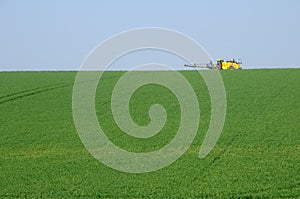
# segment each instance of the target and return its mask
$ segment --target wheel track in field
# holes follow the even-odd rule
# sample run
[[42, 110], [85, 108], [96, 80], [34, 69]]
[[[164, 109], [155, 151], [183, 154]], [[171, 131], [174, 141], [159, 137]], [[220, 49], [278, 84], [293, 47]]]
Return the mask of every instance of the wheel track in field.
[[[213, 169], [213, 168], [218, 161], [221, 161], [221, 159], [227, 152], [230, 148], [239, 138], [242, 134], [241, 130], [240, 132], [239, 132], [232, 136], [232, 138], [227, 146], [220, 154], [213, 158], [213, 159], [209, 165], [203, 175], [208, 177], [210, 176], [207, 176], [207, 172], [211, 169]], [[243, 197], [241, 198], [248, 197], [263, 197], [261, 196], [255, 196], [261, 194], [268, 195], [268, 191], [269, 191], [275, 188], [265, 188], [263, 189], [259, 189], [253, 190], [249, 192], [241, 192], [233, 195], [228, 198], [238, 198]], [[300, 183], [296, 183], [288, 186], [276, 187], [275, 187], [277, 191], [283, 191], [288, 190], [286, 191], [300, 189]], [[277, 91], [276, 97], [272, 99], [272, 100], [268, 105], [263, 107], [261, 110], [261, 112], [265, 112], [272, 104], [273, 103], [279, 98], [280, 94], [283, 89], [281, 89]]]
[[[209, 164], [207, 169], [204, 173], [204, 176], [206, 176], [206, 173], [215, 166], [215, 164], [221, 160], [222, 158], [227, 152], [230, 148], [239, 138], [242, 134], [244, 132], [240, 131], [233, 135], [231, 140], [230, 140], [228, 144], [222, 152], [220, 152], [220, 154], [213, 158], [213, 159], [210, 164]], [[283, 89], [282, 87], [281, 89], [277, 91], [276, 97], [272, 99], [272, 100], [268, 105], [263, 107], [261, 110], [261, 112], [265, 112], [273, 102], [275, 102], [279, 97], [279, 95]], [[225, 122], [226, 124], [226, 121]]]
[[[57, 89], [63, 88], [74, 85], [74, 82], [70, 83], [62, 83], [50, 85], [42, 87], [37, 87], [32, 89], [22, 90], [24, 91], [19, 91], [12, 93], [6, 95], [0, 96], [0, 105], [1, 105], [5, 103], [19, 99], [37, 94], [46, 92]], [[118, 75], [113, 76], [104, 78], [101, 79], [110, 79], [118, 77]], [[81, 84], [93, 81], [99, 81], [95, 79], [96, 80], [91, 80], [83, 82], [78, 83]]]
[[230, 141], [228, 146], [226, 147], [225, 148], [221, 153], [220, 151], [220, 154], [213, 158], [213, 160], [208, 164], [207, 168], [202, 175], [207, 176], [207, 173], [211, 168], [212, 170], [216, 163], [222, 159], [222, 158], [230, 148], [236, 141], [241, 136], [242, 132], [238, 132], [238, 133], [234, 135]]
[[6, 95], [0, 96], [0, 102], [3, 100], [1, 99], [5, 100], [4, 99], [12, 97], [19, 95], [25, 94], [26, 93], [33, 92], [38, 90], [45, 89], [57, 86], [59, 86], [67, 83], [59, 83], [61, 84], [46, 85], [48, 86], [40, 87], [33, 88], [31, 89], [23, 90], [12, 93]]
[[7, 95], [0, 96], [0, 100], [4, 98], [9, 98], [9, 97], [24, 93], [34, 91], [40, 89], [40, 87], [36, 87], [38, 88], [31, 89], [20, 91], [13, 93], [11, 93]]
[[4, 104], [5, 103], [19, 99], [26, 97], [28, 97], [37, 94], [47, 92], [53, 90], [62, 88], [70, 86], [71, 86], [75, 83], [65, 83], [61, 84], [56, 84], [44, 87], [39, 88], [39, 87], [33, 89], [23, 90], [25, 91], [20, 91], [3, 96], [0, 97], [0, 105]]

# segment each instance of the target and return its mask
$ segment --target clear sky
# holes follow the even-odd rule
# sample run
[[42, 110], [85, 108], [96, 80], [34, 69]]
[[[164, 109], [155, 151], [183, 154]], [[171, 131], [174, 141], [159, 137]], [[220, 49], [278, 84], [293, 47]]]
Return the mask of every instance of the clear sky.
[[135, 0], [80, 1], [64, 0], [35, 1], [31, 0], [0, 0], [0, 70], [65, 70], [78, 69], [83, 60], [96, 45], [111, 36], [125, 30], [143, 27], [160, 27], [173, 29], [186, 34], [202, 44], [214, 59], [219, 58], [229, 59], [233, 57], [243, 59], [244, 67], [275, 67], [300, 66], [299, 60], [300, 36], [300, 0], [294, 0], [202, 0], [173, 1], [163, 0], [153, 0], [149, 1]]

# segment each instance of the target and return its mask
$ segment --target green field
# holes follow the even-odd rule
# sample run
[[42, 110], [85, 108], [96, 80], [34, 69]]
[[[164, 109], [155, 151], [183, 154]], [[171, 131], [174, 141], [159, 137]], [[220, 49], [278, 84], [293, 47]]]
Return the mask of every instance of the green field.
[[[210, 100], [207, 88], [200, 75], [195, 71], [183, 71], [182, 73], [193, 87], [198, 98], [201, 114], [200, 127], [192, 145], [186, 153], [171, 165], [155, 172], [136, 174], [125, 173], [111, 169], [92, 157], [82, 144], [74, 125], [72, 113], [72, 91], [76, 72], [0, 72], [0, 79], [0, 198], [72, 198], [76, 197], [85, 198], [248, 198], [300, 198], [300, 69], [270, 69], [268, 70], [255, 70], [221, 71], [225, 86], [227, 98], [227, 115], [223, 131], [217, 145], [205, 159], [198, 159], [198, 153], [208, 127], [210, 118]], [[151, 105], [157, 103], [162, 104], [168, 112], [168, 119], [165, 126], [160, 133], [151, 138], [141, 139], [131, 137], [121, 132], [114, 122], [110, 108], [110, 98], [113, 87], [124, 72], [106, 72], [100, 82], [96, 97], [96, 107], [98, 119], [107, 135], [115, 144], [129, 151], [148, 152], [161, 148], [173, 138], [180, 121], [180, 109], [176, 97], [167, 89], [153, 84], [144, 86], [135, 92], [130, 102], [130, 110], [133, 118], [139, 125], [145, 125], [149, 122], [148, 111]]]

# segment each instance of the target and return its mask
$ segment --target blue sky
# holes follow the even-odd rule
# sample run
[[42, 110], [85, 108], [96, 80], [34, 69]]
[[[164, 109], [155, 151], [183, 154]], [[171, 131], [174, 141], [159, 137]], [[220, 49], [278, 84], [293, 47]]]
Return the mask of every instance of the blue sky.
[[[227, 59], [234, 57], [243, 59], [244, 67], [278, 67], [300, 66], [299, 60], [300, 34], [300, 0], [225, 0], [210, 0], [204, 1], [198, 0], [182, 1], [154, 0], [148, 1], [128, 0], [86, 1], [56, 0], [51, 1], [15, 0], [0, 0], [0, 70], [71, 70], [77, 69], [89, 53], [95, 46], [109, 37], [123, 31], [134, 28], [147, 27], [162, 27], [176, 30], [190, 36], [203, 45], [214, 59], [221, 57]], [[134, 55], [132, 58], [119, 63], [120, 64], [134, 60]]]

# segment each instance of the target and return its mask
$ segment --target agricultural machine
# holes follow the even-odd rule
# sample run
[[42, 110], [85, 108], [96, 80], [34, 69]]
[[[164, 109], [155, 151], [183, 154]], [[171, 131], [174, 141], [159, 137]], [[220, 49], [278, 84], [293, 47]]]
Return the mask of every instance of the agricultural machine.
[[241, 66], [242, 62], [239, 58], [237, 62], [233, 57], [230, 61], [225, 61], [222, 59], [217, 59], [217, 63], [215, 65], [211, 60], [209, 63], [191, 64], [186, 64], [183, 66], [187, 67], [202, 68], [214, 69], [223, 70], [231, 70], [242, 69]]

